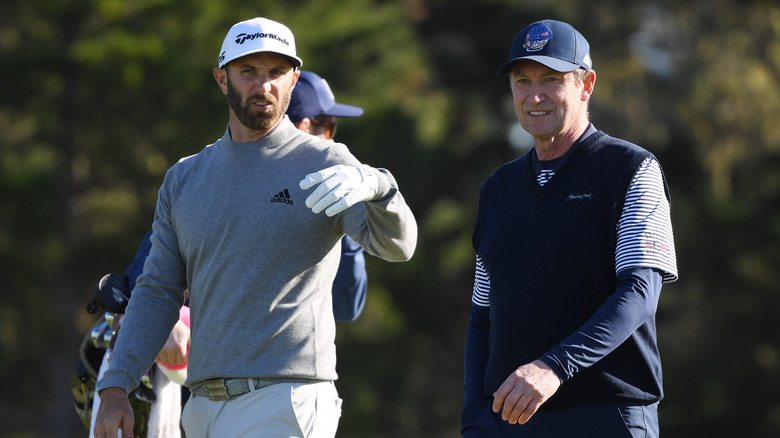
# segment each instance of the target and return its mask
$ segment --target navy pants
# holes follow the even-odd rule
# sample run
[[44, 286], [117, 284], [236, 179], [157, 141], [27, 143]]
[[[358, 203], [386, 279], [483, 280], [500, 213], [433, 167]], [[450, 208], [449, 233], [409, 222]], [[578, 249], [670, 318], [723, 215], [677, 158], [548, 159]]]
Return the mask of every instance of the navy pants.
[[464, 422], [462, 433], [463, 438], [579, 438], [659, 438], [659, 431], [657, 409], [658, 403], [645, 406], [620, 403], [599, 403], [538, 412], [524, 425], [509, 423], [501, 419], [500, 414], [492, 413], [492, 399], [486, 398], [481, 407], [471, 406], [468, 413], [464, 413]]

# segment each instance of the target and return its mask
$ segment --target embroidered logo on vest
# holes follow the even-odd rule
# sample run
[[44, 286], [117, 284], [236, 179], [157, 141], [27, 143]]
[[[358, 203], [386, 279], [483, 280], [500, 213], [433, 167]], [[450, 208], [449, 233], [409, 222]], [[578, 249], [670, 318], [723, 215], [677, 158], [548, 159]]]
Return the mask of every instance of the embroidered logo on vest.
[[590, 193], [584, 193], [582, 194], [571, 194], [567, 197], [566, 201], [578, 200], [591, 199], [592, 199], [592, 194]]

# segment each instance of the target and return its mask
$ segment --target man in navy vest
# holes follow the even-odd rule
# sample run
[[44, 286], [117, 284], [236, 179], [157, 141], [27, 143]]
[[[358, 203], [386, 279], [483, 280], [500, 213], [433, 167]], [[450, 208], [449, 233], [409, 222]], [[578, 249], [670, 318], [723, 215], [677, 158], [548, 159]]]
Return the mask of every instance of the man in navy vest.
[[660, 164], [650, 152], [597, 130], [589, 121], [588, 104], [596, 82], [587, 40], [569, 24], [550, 19], [531, 24], [515, 36], [508, 60], [497, 73], [508, 76], [518, 122], [534, 138], [534, 147], [525, 155], [500, 167], [482, 186], [473, 240], [476, 257], [476, 271], [465, 351], [465, 401], [462, 416], [463, 437], [658, 437], [658, 404], [663, 397], [661, 363], [657, 346], [655, 315], [662, 284], [678, 279], [670, 212], [670, 195]]

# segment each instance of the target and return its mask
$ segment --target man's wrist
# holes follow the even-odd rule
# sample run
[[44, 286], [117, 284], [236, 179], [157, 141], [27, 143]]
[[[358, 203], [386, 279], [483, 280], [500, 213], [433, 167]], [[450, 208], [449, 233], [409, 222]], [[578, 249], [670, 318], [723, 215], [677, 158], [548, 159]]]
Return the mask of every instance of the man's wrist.
[[390, 194], [392, 190], [394, 185], [394, 181], [384, 172], [379, 169], [364, 165], [364, 170], [366, 167], [370, 170], [368, 171], [373, 173], [377, 180], [377, 187], [375, 196], [368, 201], [380, 201], [385, 199]]
[[119, 387], [108, 387], [99, 391], [99, 394], [102, 400], [103, 399], [111, 397], [127, 397], [127, 392], [123, 388]]
[[546, 355], [534, 361], [538, 366], [543, 369], [549, 370], [559, 378], [561, 385], [565, 382], [566, 378], [565, 374], [560, 369], [557, 363]]

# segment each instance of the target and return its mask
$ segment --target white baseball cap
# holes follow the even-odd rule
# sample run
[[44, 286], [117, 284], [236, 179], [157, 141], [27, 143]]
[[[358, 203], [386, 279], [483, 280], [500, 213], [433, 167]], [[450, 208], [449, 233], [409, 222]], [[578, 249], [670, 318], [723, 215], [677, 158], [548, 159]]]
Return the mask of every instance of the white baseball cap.
[[250, 54], [262, 52], [272, 52], [284, 56], [296, 67], [302, 66], [302, 61], [296, 54], [295, 42], [293, 34], [289, 28], [282, 24], [262, 17], [258, 17], [240, 22], [232, 26], [225, 38], [218, 59], [218, 67], [221, 68], [226, 64], [233, 60]]

